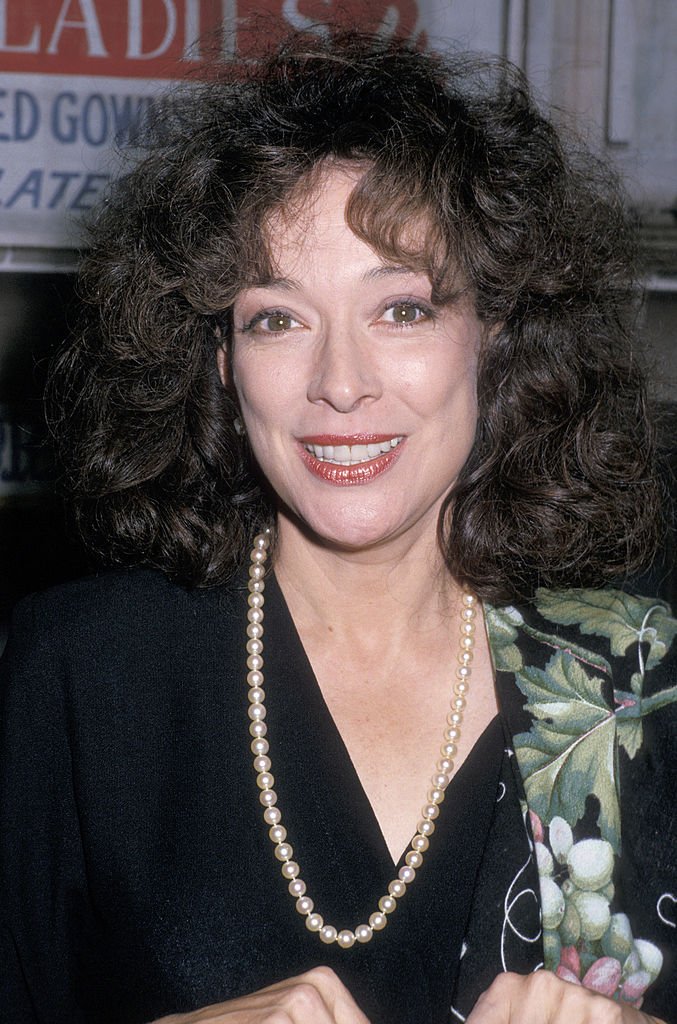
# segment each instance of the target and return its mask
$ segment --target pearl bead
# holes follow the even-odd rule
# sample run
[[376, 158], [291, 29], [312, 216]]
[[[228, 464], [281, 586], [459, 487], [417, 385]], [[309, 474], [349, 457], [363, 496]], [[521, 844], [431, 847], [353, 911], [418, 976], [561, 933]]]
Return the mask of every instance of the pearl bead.
[[438, 816], [453, 769], [471, 670], [474, 640], [475, 598], [466, 592], [461, 595], [461, 631], [451, 708], [447, 716], [440, 753], [420, 821], [397, 877], [389, 882], [387, 894], [380, 897], [377, 910], [370, 915], [368, 924], [359, 924], [354, 931], [343, 929], [339, 931], [331, 924], [326, 925], [306, 892], [306, 884], [300, 877], [300, 865], [292, 859], [293, 849], [287, 838], [287, 831], [281, 824], [281, 811], [276, 807], [277, 795], [272, 788], [274, 782], [267, 735], [263, 665], [265, 563], [271, 539], [270, 529], [257, 536], [250, 556], [247, 621], [247, 675], [251, 745], [260, 803], [264, 806], [263, 818], [269, 827], [269, 836], [275, 847], [274, 853], [299, 913], [305, 916], [307, 929], [317, 933], [325, 944], [337, 943], [341, 949], [349, 949], [356, 943], [366, 943], [387, 924], [387, 915], [393, 912], [423, 863], [423, 853], [429, 848], [429, 838], [435, 831], [434, 819]]

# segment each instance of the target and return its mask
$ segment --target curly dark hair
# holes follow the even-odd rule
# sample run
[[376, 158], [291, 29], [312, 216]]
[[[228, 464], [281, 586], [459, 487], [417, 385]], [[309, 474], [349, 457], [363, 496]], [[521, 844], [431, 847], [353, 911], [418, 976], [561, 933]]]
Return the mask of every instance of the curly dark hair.
[[[174, 99], [161, 133], [135, 168], [116, 183], [91, 228], [90, 246], [82, 268], [83, 321], [78, 335], [56, 360], [51, 389], [52, 420], [80, 526], [94, 549], [108, 562], [155, 566], [185, 585], [210, 585], [224, 580], [240, 564], [254, 531], [272, 519], [274, 504], [243, 440], [232, 428], [238, 402], [216, 373], [216, 349], [230, 341], [230, 309], [239, 290], [262, 279], [269, 262], [265, 224], [271, 211], [299, 199], [325, 161], [359, 161], [364, 169], [346, 211], [352, 230], [385, 258], [427, 270], [438, 301], [454, 301], [461, 280], [488, 332], [478, 371], [479, 420], [474, 448], [441, 513], [440, 540], [451, 572], [493, 603], [531, 594], [538, 585], [597, 585], [635, 571], [652, 557], [659, 536], [661, 499], [642, 377], [633, 356], [634, 240], [620, 191], [610, 172], [579, 146], [568, 145], [535, 103], [520, 72], [505, 62], [466, 55], [434, 56], [400, 43], [354, 33], [321, 40], [296, 35], [255, 64], [227, 69]], [[427, 224], [425, 241], [413, 250], [411, 223]]]

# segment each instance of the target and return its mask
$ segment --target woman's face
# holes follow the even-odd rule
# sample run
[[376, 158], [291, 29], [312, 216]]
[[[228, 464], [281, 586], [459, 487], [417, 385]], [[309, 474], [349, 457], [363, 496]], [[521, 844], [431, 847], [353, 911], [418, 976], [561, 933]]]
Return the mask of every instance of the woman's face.
[[274, 279], [241, 291], [234, 305], [232, 363], [228, 369], [224, 353], [219, 356], [222, 379], [232, 375], [249, 441], [260, 467], [279, 498], [280, 531], [296, 516], [323, 542], [348, 550], [372, 547], [409, 534], [413, 540], [424, 531], [435, 531], [440, 506], [470, 452], [477, 419], [476, 380], [482, 325], [469, 305], [437, 306], [431, 300], [431, 285], [427, 275], [387, 263], [353, 233], [343, 219], [346, 201], [357, 177], [336, 169], [327, 173], [300, 222], [277, 216], [269, 223]]

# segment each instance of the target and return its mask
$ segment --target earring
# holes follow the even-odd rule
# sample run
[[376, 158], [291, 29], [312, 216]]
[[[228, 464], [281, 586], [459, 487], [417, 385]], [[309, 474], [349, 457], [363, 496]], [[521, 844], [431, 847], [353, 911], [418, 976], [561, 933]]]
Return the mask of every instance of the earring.
[[237, 435], [242, 436], [245, 432], [245, 428], [239, 416], [234, 418], [233, 422], [233, 426], [235, 431]]

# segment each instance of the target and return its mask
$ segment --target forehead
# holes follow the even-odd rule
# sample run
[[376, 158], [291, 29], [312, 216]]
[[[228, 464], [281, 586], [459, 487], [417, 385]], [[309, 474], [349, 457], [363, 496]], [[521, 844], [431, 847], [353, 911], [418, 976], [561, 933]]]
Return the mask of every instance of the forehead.
[[349, 227], [346, 217], [347, 204], [360, 177], [360, 171], [355, 168], [332, 168], [315, 175], [311, 181], [301, 183], [284, 203], [270, 211], [264, 220], [263, 229], [269, 256], [275, 269], [302, 258], [310, 252], [350, 242], [349, 234], [356, 237]]
[[416, 272], [429, 272], [432, 261], [429, 256], [429, 218], [420, 215], [402, 219], [398, 210], [374, 200], [364, 185], [368, 167], [357, 163], [344, 163], [318, 167], [305, 179], [301, 181], [286, 200], [269, 211], [262, 221], [262, 233], [270, 268], [274, 274], [296, 262], [311, 260], [321, 254], [335, 250], [335, 258], [339, 259], [342, 252], [368, 259], [377, 264], [405, 266]]

